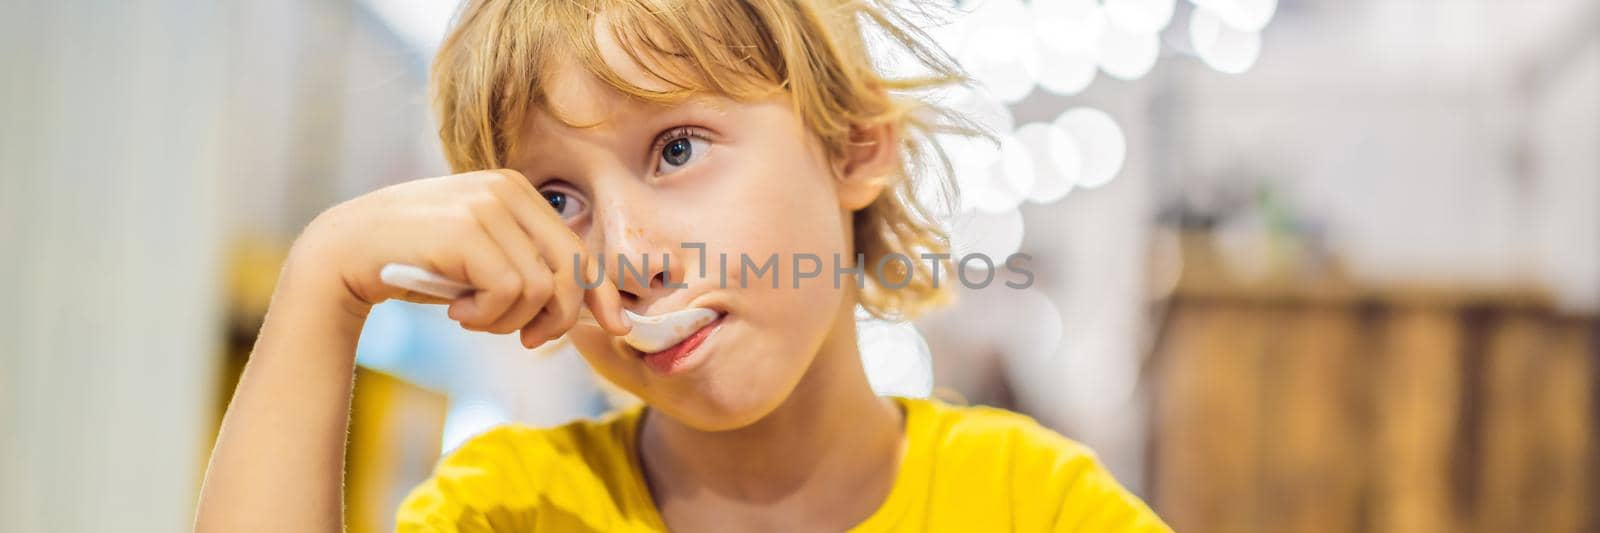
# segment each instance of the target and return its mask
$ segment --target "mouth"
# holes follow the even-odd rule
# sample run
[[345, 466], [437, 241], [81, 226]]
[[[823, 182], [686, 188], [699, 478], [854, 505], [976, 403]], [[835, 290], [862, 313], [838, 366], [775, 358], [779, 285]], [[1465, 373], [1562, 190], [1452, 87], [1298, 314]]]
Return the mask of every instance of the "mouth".
[[659, 351], [648, 353], [633, 350], [643, 361], [651, 369], [663, 375], [669, 375], [686, 369], [692, 357], [700, 352], [699, 348], [717, 332], [726, 317], [726, 312], [722, 312], [718, 317], [687, 336], [672, 346]]

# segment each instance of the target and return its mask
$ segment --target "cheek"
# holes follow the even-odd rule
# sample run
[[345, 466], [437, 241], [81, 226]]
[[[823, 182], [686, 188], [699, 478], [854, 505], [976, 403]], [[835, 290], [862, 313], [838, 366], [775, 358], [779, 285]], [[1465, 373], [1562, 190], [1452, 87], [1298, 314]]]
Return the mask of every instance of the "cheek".
[[599, 355], [604, 354], [609, 356], [611, 352], [609, 337], [603, 333], [593, 331], [593, 328], [576, 328], [568, 333], [567, 337], [579, 351], [589, 358], [589, 354]]
[[[736, 178], [719, 210], [724, 212], [718, 223], [708, 228], [708, 252], [725, 250], [729, 253], [725, 270], [730, 288], [737, 288], [747, 317], [772, 338], [781, 338], [790, 346], [809, 344], [831, 321], [844, 293], [834, 285], [834, 257], [846, 266], [853, 260], [828, 170], [813, 158], [791, 149], [739, 161], [742, 165], [729, 176]], [[741, 259], [748, 256], [753, 269], [764, 264], [772, 257], [777, 256], [778, 286], [773, 288], [771, 273], [758, 277], [741, 269]], [[723, 268], [715, 255], [707, 256], [712, 272]], [[797, 266], [816, 277], [801, 278], [795, 287]], [[854, 282], [851, 277], [840, 277], [841, 287]]]
[[709, 211], [709, 234], [724, 236], [727, 251], [761, 256], [751, 259], [761, 261], [767, 254], [776, 253], [786, 262], [789, 256], [797, 253], [830, 254], [843, 249], [844, 237], [838, 204], [827, 167], [813, 156], [793, 147], [767, 150], [750, 150], [734, 155], [719, 169], [718, 190], [713, 196], [719, 199]]
[[619, 353], [614, 350], [611, 337], [592, 328], [580, 328], [569, 332], [568, 338], [593, 370], [609, 381], [631, 392], [636, 390], [641, 377], [637, 375], [639, 368], [625, 359], [626, 354]]

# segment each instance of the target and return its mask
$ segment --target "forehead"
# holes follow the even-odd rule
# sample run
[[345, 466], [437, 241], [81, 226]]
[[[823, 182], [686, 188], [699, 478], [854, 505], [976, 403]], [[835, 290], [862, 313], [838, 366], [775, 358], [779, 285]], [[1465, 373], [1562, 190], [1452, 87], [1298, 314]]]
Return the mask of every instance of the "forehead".
[[[696, 92], [674, 102], [652, 102], [623, 93], [580, 66], [566, 60], [563, 64], [552, 69], [546, 82], [542, 105], [530, 106], [525, 126], [524, 135], [536, 135], [563, 130], [609, 130], [652, 124], [651, 118], [661, 115], [687, 113], [725, 115], [733, 111], [737, 102], [729, 97], [709, 92]], [[663, 84], [659, 80], [642, 72], [625, 74], [639, 77], [628, 81], [642, 85], [647, 83]]]
[[[652, 101], [625, 93], [603, 79], [570, 54], [557, 54], [543, 75], [540, 102], [528, 107], [507, 161], [519, 165], [550, 156], [552, 150], [564, 152], [573, 148], [569, 143], [604, 145], [635, 142], [637, 137], [655, 135], [663, 128], [675, 125], [674, 121], [712, 119], [736, 112], [738, 100], [709, 90], [698, 90], [671, 101]], [[679, 89], [652, 72], [638, 61], [652, 61], [648, 57], [635, 60], [609, 31], [595, 31], [597, 54], [622, 81], [642, 90], [666, 92]]]
[[633, 122], [638, 112], [656, 112], [697, 100], [725, 104], [766, 100], [787, 93], [787, 83], [780, 81], [775, 64], [764, 33], [748, 24], [733, 20], [742, 10], [729, 11], [736, 0], [717, 1], [697, 0], [680, 5], [662, 12], [644, 5], [624, 2], [595, 5], [557, 2], [549, 5], [570, 7], [557, 10], [552, 32], [540, 34], [540, 43], [531, 47], [543, 50], [535, 61], [537, 86], [519, 106], [527, 104], [512, 121], [525, 120], [508, 134], [514, 138], [528, 133], [540, 123], [587, 129], [609, 124]]
[[[558, 54], [553, 67], [544, 74], [544, 105], [563, 122], [581, 125], [598, 125], [613, 122], [617, 116], [642, 111], [646, 103], [623, 93], [597, 76], [575, 59], [572, 54]], [[642, 90], [662, 92], [672, 90], [672, 86], [654, 74], [641, 61], [653, 61], [648, 57], [634, 58], [609, 28], [609, 22], [603, 14], [595, 18], [590, 28], [593, 33], [599, 58], [623, 81]], [[534, 112], [541, 112], [540, 106], [535, 106]]]

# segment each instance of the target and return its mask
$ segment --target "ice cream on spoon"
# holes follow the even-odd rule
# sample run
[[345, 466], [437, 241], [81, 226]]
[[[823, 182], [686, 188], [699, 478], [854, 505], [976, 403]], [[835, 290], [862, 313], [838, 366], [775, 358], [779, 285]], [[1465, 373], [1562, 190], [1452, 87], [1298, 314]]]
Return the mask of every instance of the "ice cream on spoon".
[[[623, 311], [634, 326], [622, 340], [643, 353], [659, 352], [675, 345], [718, 318], [719, 313], [711, 309], [699, 308], [688, 308], [659, 315], [645, 316], [627, 310]], [[469, 285], [446, 278], [423, 268], [407, 264], [391, 263], [384, 266], [380, 273], [380, 279], [388, 285], [451, 301], [475, 290]], [[598, 326], [587, 307], [580, 309], [579, 323]]]

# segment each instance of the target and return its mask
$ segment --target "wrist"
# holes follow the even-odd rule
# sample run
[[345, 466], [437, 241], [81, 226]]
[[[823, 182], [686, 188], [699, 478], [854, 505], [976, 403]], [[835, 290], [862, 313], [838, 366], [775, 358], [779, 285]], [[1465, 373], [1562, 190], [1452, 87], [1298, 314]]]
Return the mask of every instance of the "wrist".
[[359, 332], [374, 304], [355, 292], [344, 279], [336, 265], [341, 264], [334, 258], [329, 256], [326, 249], [306, 239], [300, 239], [291, 249], [284, 262], [273, 297], [272, 308], [287, 307], [300, 311], [311, 311], [322, 320], [330, 320], [330, 324]]

